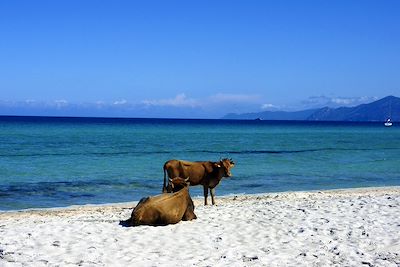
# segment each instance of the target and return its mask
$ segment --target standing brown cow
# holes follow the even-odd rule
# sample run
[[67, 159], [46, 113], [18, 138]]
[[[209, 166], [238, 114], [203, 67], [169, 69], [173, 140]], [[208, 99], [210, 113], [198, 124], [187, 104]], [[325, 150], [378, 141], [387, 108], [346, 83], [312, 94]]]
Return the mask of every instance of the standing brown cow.
[[193, 186], [198, 185], [202, 185], [204, 191], [205, 205], [207, 205], [208, 191], [210, 189], [212, 203], [214, 206], [215, 202], [214, 198], [215, 196], [215, 188], [219, 183], [223, 177], [228, 177], [232, 176], [230, 169], [236, 164], [230, 159], [225, 158], [219, 161], [220, 162], [203, 161], [192, 162], [180, 160], [171, 160], [167, 161], [164, 165], [164, 175], [163, 192], [171, 192], [170, 184], [166, 185], [166, 172], [169, 178], [180, 177], [189, 177], [190, 185]]

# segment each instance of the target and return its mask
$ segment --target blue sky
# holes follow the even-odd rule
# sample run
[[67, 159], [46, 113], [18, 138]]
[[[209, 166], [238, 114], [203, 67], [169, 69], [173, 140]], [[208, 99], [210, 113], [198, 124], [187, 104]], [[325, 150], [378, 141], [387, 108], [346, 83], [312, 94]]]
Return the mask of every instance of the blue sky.
[[60, 1], [0, 1], [0, 115], [55, 115], [218, 118], [229, 112], [246, 112], [266, 110], [295, 110], [327, 105], [333, 106], [354, 105], [371, 101], [389, 95], [400, 96], [400, 1], [323, 1], [234, 1]]

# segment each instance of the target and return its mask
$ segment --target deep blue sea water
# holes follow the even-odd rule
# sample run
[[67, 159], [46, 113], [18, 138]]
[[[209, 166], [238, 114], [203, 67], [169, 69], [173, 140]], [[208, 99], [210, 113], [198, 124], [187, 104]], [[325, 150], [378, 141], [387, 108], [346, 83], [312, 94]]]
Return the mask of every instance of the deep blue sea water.
[[[380, 123], [259, 121], [200, 120], [150, 119], [72, 118], [27, 117], [0, 117], [0, 210], [14, 210], [32, 208], [57, 207], [79, 204], [94, 204], [133, 201], [149, 195], [160, 194], [162, 187], [164, 162], [170, 159], [201, 160], [217, 161], [224, 157], [232, 158], [236, 163], [232, 178], [224, 179], [217, 189], [217, 196], [232, 194], [274, 192], [293, 190], [311, 190], [379, 186], [400, 185], [400, 128], [396, 125], [387, 129]], [[191, 187], [192, 196], [202, 196], [202, 187]]]

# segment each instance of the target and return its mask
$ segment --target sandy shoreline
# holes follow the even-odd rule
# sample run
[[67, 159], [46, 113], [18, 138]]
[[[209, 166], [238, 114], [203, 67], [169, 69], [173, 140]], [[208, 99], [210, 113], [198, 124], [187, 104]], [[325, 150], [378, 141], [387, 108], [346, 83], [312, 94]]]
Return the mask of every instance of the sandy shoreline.
[[202, 198], [194, 199], [198, 220], [160, 227], [143, 226], [126, 228], [119, 225], [119, 221], [128, 218], [136, 202], [96, 206], [75, 206], [66, 208], [12, 212], [0, 212], [0, 266], [120, 266], [128, 264], [134, 266], [333, 266], [400, 266], [400, 187], [368, 188], [305, 192], [293, 192], [217, 197], [217, 206], [203, 206]]

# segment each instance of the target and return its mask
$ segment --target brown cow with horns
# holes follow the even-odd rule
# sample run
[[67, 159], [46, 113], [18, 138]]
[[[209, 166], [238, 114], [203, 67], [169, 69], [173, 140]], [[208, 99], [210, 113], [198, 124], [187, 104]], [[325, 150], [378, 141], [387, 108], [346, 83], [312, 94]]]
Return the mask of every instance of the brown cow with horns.
[[202, 185], [204, 191], [205, 205], [207, 205], [208, 189], [210, 189], [212, 203], [214, 206], [215, 202], [214, 198], [215, 196], [215, 188], [219, 183], [223, 177], [228, 177], [232, 176], [230, 169], [236, 164], [230, 159], [225, 158], [218, 162], [204, 161], [200, 161], [192, 162], [180, 160], [171, 160], [167, 161], [164, 165], [164, 175], [163, 192], [171, 192], [171, 184], [166, 185], [166, 172], [169, 178], [180, 177], [189, 177], [189, 181], [191, 186]]
[[196, 219], [197, 217], [194, 212], [194, 205], [189, 193], [189, 188], [188, 178], [184, 179], [180, 177], [176, 177], [170, 180], [171, 188], [174, 193], [163, 194], [151, 197], [147, 197], [140, 200], [136, 207], [132, 210], [131, 218], [120, 222], [121, 225], [126, 226], [151, 225], [155, 226], [171, 224], [175, 224], [182, 220], [186, 221]]

